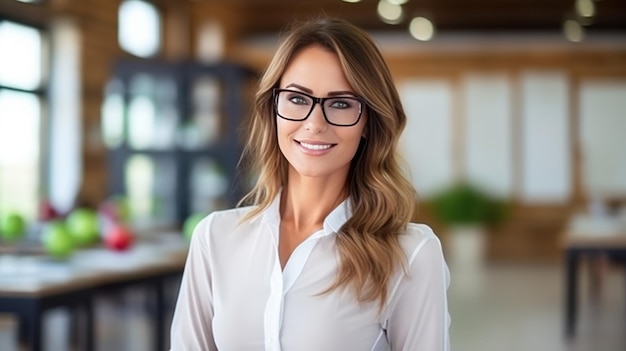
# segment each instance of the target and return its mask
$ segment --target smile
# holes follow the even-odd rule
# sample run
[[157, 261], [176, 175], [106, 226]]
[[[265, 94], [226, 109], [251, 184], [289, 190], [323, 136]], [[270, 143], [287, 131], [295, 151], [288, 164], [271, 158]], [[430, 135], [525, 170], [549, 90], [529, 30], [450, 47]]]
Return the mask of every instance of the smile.
[[322, 150], [326, 150], [335, 145], [333, 144], [312, 144], [303, 142], [299, 142], [300, 145], [305, 148], [311, 150], [316, 150], [314, 151]]

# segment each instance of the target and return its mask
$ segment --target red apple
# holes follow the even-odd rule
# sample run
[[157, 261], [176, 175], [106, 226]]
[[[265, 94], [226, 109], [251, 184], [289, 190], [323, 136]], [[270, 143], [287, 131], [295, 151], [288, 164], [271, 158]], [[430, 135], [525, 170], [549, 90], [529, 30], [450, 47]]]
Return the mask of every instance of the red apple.
[[106, 246], [110, 249], [116, 251], [123, 251], [131, 247], [133, 243], [133, 234], [130, 229], [124, 226], [120, 225], [114, 225], [108, 229], [105, 235], [104, 241]]
[[123, 197], [119, 196], [114, 196], [101, 203], [98, 209], [99, 215], [107, 220], [120, 223], [124, 223], [130, 220], [130, 216], [127, 201]]
[[39, 220], [43, 222], [54, 220], [60, 217], [59, 213], [58, 212], [52, 205], [50, 201], [46, 199], [45, 199], [40, 203], [39, 210]]

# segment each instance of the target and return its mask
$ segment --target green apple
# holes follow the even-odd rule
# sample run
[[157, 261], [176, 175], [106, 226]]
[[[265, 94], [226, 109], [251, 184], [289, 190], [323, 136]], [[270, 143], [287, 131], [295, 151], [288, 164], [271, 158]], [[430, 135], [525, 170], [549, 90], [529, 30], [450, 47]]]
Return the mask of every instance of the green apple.
[[80, 246], [92, 244], [99, 238], [99, 233], [98, 218], [96, 213], [94, 210], [87, 208], [78, 208], [71, 212], [66, 219], [67, 228], [75, 243]]
[[200, 222], [206, 215], [201, 213], [196, 213], [187, 217], [183, 224], [183, 234], [185, 238], [189, 241], [190, 241], [194, 230], [196, 227]]
[[10, 242], [15, 241], [19, 239], [24, 235], [26, 228], [26, 223], [23, 217], [16, 213], [9, 213], [6, 217], [2, 219], [0, 229], [0, 234], [6, 241]]
[[56, 259], [65, 259], [74, 251], [74, 241], [67, 228], [61, 221], [54, 221], [45, 226], [42, 238], [42, 243], [47, 253]]

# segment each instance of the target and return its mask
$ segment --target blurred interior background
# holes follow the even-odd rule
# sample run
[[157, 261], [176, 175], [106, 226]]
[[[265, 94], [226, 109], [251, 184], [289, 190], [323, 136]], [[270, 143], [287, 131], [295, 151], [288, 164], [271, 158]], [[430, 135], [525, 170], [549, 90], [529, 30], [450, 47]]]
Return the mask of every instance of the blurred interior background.
[[[414, 220], [430, 224], [442, 239], [453, 277], [450, 293], [452, 349], [463, 350], [623, 350], [626, 346], [626, 296], [624, 288], [626, 243], [626, 2], [619, 0], [329, 0], [307, 1], [261, 0], [0, 0], [0, 263], [0, 297], [14, 297], [17, 275], [21, 284], [32, 278], [40, 288], [51, 263], [71, 281], [81, 252], [107, 249], [116, 253], [103, 259], [104, 266], [134, 254], [151, 255], [139, 245], [161, 232], [182, 233], [199, 217], [217, 209], [234, 206], [255, 177], [239, 167], [241, 122], [250, 108], [256, 82], [272, 55], [286, 24], [324, 14], [344, 18], [371, 32], [389, 64], [409, 120], [399, 148], [421, 200]], [[95, 345], [98, 350], [140, 350], [160, 347], [144, 340], [153, 333], [149, 291], [132, 286], [109, 294], [95, 286]], [[44, 350], [80, 349], [73, 314], [60, 306], [42, 314]], [[44, 239], [51, 223], [64, 222], [72, 233], [72, 215], [82, 209], [97, 217], [98, 236], [64, 250]], [[14, 350], [31, 344], [30, 328], [13, 315], [0, 310], [0, 350]], [[573, 285], [578, 308], [575, 333], [568, 329], [566, 309], [572, 275], [581, 278]], [[120, 221], [133, 230], [134, 248], [107, 234]], [[166, 283], [165, 313], [171, 313], [177, 280]], [[565, 265], [568, 253], [576, 254], [582, 264]], [[38, 298], [34, 287], [25, 296]]]

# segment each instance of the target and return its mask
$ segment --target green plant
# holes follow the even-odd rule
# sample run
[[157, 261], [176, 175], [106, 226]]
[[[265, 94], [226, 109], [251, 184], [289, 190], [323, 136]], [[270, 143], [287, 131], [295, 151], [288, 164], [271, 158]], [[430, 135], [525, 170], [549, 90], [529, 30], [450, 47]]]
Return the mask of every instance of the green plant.
[[445, 189], [430, 199], [430, 206], [434, 215], [438, 221], [447, 226], [462, 225], [482, 225], [489, 226], [498, 224], [504, 220], [508, 211], [507, 203], [492, 197], [482, 189], [467, 182], [459, 182]]

